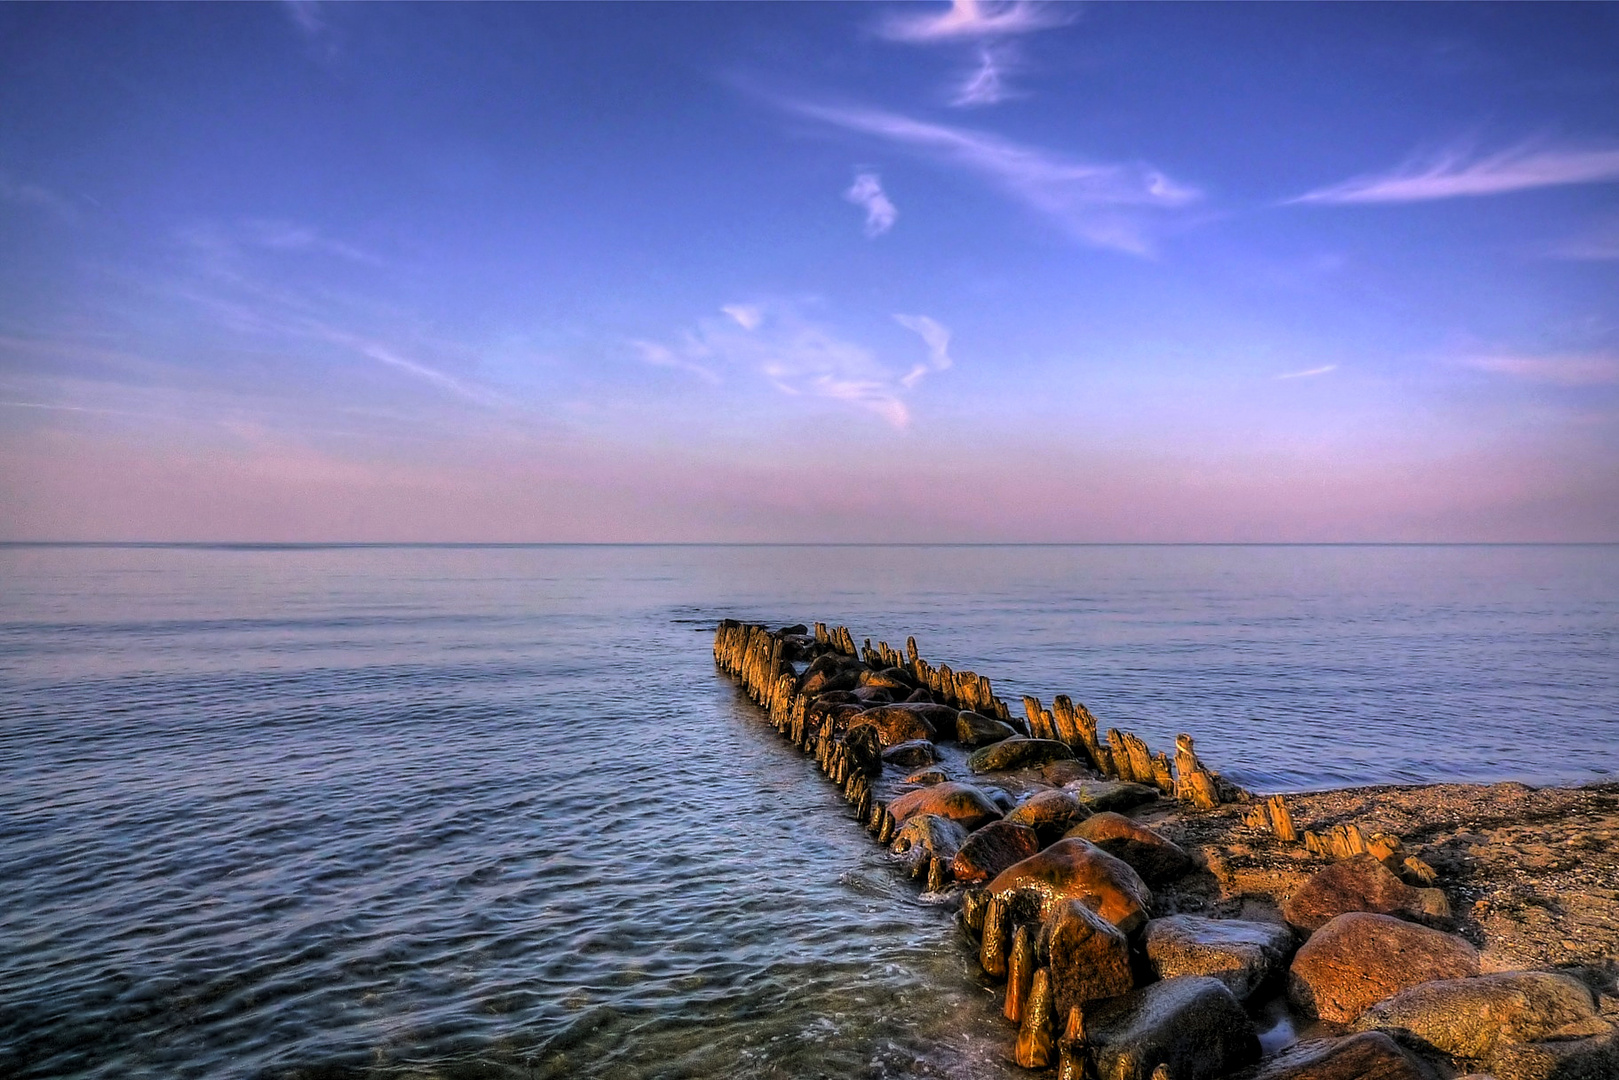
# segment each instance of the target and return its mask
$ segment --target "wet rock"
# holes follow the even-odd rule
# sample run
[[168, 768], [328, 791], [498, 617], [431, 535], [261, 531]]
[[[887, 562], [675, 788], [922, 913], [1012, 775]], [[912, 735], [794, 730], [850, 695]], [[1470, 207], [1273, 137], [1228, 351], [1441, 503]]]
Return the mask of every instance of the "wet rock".
[[905, 777], [904, 784], [933, 785], [943, 783], [948, 780], [948, 776], [943, 770], [935, 768], [927, 768], [915, 772]]
[[1169, 881], [1181, 876], [1191, 868], [1191, 859], [1183, 849], [1155, 832], [1116, 812], [1102, 811], [1073, 827], [1066, 835], [1090, 841], [1100, 848], [1130, 864], [1146, 881], [1154, 883]]
[[1291, 925], [1308, 934], [1337, 916], [1349, 912], [1373, 912], [1431, 924], [1450, 918], [1449, 906], [1440, 890], [1414, 888], [1406, 884], [1373, 855], [1363, 854], [1336, 863], [1319, 872], [1282, 904], [1283, 915]]
[[1488, 1059], [1501, 1044], [1538, 1041], [1569, 1025], [1598, 1017], [1596, 1002], [1584, 983], [1568, 975], [1549, 972], [1512, 972], [1427, 982], [1407, 989], [1371, 1007], [1354, 1022], [1355, 1029], [1393, 1029], [1406, 1031], [1448, 1054], [1469, 1059]]
[[969, 710], [959, 712], [954, 729], [957, 742], [966, 747], [978, 747], [999, 742], [1012, 737], [1018, 734], [1010, 726], [1000, 721]]
[[1220, 980], [1196, 976], [1184, 976], [1158, 982], [1131, 993], [1081, 1008], [1082, 1030], [1097, 1076], [1110, 1080], [1150, 1080], [1160, 1065], [1173, 1080], [1211, 1080], [1259, 1060], [1260, 1047], [1255, 1028], [1241, 1005]]
[[1003, 820], [991, 822], [968, 835], [954, 857], [951, 867], [953, 879], [966, 883], [976, 883], [990, 880], [1009, 867], [1034, 854], [1038, 849], [1038, 839], [1034, 830]]
[[1080, 900], [1067, 900], [1056, 905], [1041, 927], [1038, 952], [1048, 958], [1057, 1017], [1066, 1017], [1072, 1007], [1127, 993], [1134, 988], [1128, 941], [1124, 933]]
[[853, 691], [859, 684], [859, 673], [865, 668], [848, 658], [832, 654], [824, 654], [810, 662], [799, 684], [799, 693], [812, 696], [833, 691]]
[[1341, 914], [1316, 931], [1295, 956], [1289, 972], [1289, 997], [1302, 1012], [1334, 1022], [1349, 1023], [1372, 1005], [1419, 983], [1478, 975], [1479, 959], [1476, 950], [1461, 938], [1386, 915], [1367, 913]]
[[864, 688], [881, 689], [894, 692], [896, 697], [902, 698], [915, 690], [915, 683], [902, 669], [890, 668], [879, 671], [865, 669], [860, 672], [858, 678], [858, 685]]
[[991, 894], [1013, 896], [1033, 908], [1042, 922], [1062, 901], [1080, 899], [1127, 935], [1146, 923], [1151, 895], [1146, 885], [1129, 865], [1081, 839], [1064, 839], [1001, 872], [989, 884]]
[[1078, 781], [1093, 780], [1094, 776], [1086, 764], [1076, 758], [1051, 762], [1041, 768], [1041, 776], [1047, 782], [1059, 787]]
[[1265, 1064], [1252, 1080], [1430, 1080], [1430, 1072], [1401, 1048], [1393, 1039], [1379, 1032], [1365, 1032], [1343, 1038], [1315, 1039], [1295, 1044]]
[[810, 635], [810, 628], [805, 624], [800, 623], [781, 628], [777, 633], [781, 636], [786, 636], [791, 635], [800, 637]]
[[891, 691], [880, 687], [860, 686], [850, 693], [857, 701], [867, 704], [888, 704], [894, 702], [894, 697]]
[[1065, 789], [1073, 793], [1088, 808], [1095, 812], [1112, 811], [1122, 811], [1154, 801], [1160, 796], [1156, 789], [1143, 785], [1123, 781], [1081, 780], [1065, 784]]
[[932, 695], [926, 688], [918, 688], [904, 699], [905, 703], [920, 703], [931, 704], [935, 702]]
[[[1606, 1020], [1594, 1020], [1571, 1026], [1565, 1037], [1503, 1046], [1487, 1060], [1490, 1073], [1498, 1080], [1612, 1080], [1619, 1075], [1619, 1032]], [[1593, 1029], [1597, 1034], [1579, 1034]]]
[[1182, 913], [1148, 921], [1143, 938], [1146, 955], [1153, 972], [1163, 979], [1183, 975], [1203, 975], [1220, 979], [1239, 1000], [1246, 1000], [1257, 988], [1283, 969], [1292, 950], [1293, 935], [1286, 925], [1210, 918]]
[[860, 724], [847, 731], [844, 740], [844, 745], [851, 758], [853, 769], [858, 774], [870, 777], [880, 775], [883, 759], [883, 744], [880, 736], [873, 725]]
[[971, 785], [950, 780], [901, 795], [889, 803], [889, 810], [896, 821], [901, 823], [918, 814], [933, 814], [951, 819], [967, 830], [975, 829], [1001, 817], [1001, 812], [982, 791]]
[[917, 739], [897, 744], [887, 748], [881, 752], [881, 761], [903, 767], [911, 767], [929, 765], [938, 761], [938, 751], [933, 743], [924, 739]]
[[968, 837], [967, 831], [955, 821], [933, 814], [919, 814], [908, 819], [897, 831], [890, 845], [890, 850], [896, 854], [906, 856], [905, 863], [914, 872], [918, 864], [935, 858], [952, 859]]
[[1059, 789], [1046, 789], [1034, 793], [1008, 813], [1007, 820], [1030, 827], [1036, 831], [1042, 843], [1053, 843], [1076, 824], [1089, 816], [1090, 812], [1073, 793]]
[[1014, 736], [976, 750], [967, 760], [968, 768], [976, 773], [991, 772], [1044, 764], [1055, 760], [1072, 758], [1073, 754], [1069, 747], [1058, 741]]
[[876, 730], [884, 747], [889, 747], [905, 742], [917, 740], [932, 740], [936, 734], [932, 724], [912, 708], [896, 705], [888, 705], [864, 710], [852, 722], [859, 725], [869, 725]]

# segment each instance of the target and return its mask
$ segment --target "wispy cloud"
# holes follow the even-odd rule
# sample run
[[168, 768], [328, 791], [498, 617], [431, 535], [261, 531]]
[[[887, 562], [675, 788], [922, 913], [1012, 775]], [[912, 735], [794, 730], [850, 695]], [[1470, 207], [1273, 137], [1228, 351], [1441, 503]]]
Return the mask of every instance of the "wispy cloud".
[[764, 315], [762, 309], [755, 305], [732, 304], [722, 305], [720, 310], [745, 330], [756, 330], [763, 320]]
[[1335, 364], [1330, 364], [1309, 369], [1277, 375], [1276, 378], [1281, 380], [1313, 377], [1333, 372], [1339, 367]]
[[1466, 366], [1479, 370], [1508, 376], [1532, 382], [1568, 387], [1578, 387], [1619, 384], [1619, 354], [1597, 353], [1593, 354], [1548, 355], [1496, 354], [1468, 357], [1461, 362]]
[[1295, 203], [1340, 204], [1371, 203], [1401, 203], [1494, 195], [1537, 188], [1619, 181], [1619, 148], [1547, 148], [1526, 144], [1482, 158], [1456, 149], [1413, 159], [1391, 172], [1366, 175], [1308, 193], [1288, 201]]
[[1072, 21], [1072, 14], [1056, 5], [1018, 0], [1007, 2], [983, 2], [979, 0], [953, 0], [949, 8], [941, 11], [934, 7], [922, 13], [912, 9], [903, 14], [891, 14], [878, 25], [878, 33], [891, 40], [920, 43], [1013, 36], [1060, 26]]
[[990, 133], [922, 121], [878, 109], [786, 101], [782, 105], [800, 115], [911, 150], [984, 179], [1016, 201], [1056, 222], [1075, 238], [1089, 244], [1140, 255], [1153, 251], [1143, 213], [1181, 207], [1200, 198], [1198, 190], [1177, 183], [1150, 165], [1085, 161], [1011, 141]]
[[282, 9], [297, 28], [308, 37], [315, 38], [323, 34], [329, 27], [319, 0], [283, 0]]
[[352, 244], [328, 237], [313, 227], [285, 221], [252, 220], [244, 223], [243, 230], [244, 238], [254, 245], [271, 250], [287, 252], [314, 252], [336, 256], [353, 262], [379, 266], [385, 264], [383, 259]]
[[921, 338], [928, 350], [927, 362], [916, 364], [900, 381], [907, 388], [915, 387], [928, 373], [946, 370], [954, 364], [948, 352], [948, 348], [951, 335], [949, 330], [931, 318], [921, 315], [894, 314], [894, 319], [901, 325], [913, 331]]
[[898, 215], [897, 209], [882, 188], [879, 176], [873, 173], [863, 173], [858, 175], [851, 187], [844, 193], [845, 199], [866, 211], [865, 235], [874, 238], [892, 230]]
[[45, 210], [71, 224], [76, 224], [80, 219], [79, 211], [71, 201], [42, 186], [16, 180], [0, 169], [0, 200], [20, 206]]
[[1006, 81], [1006, 74], [1013, 55], [1007, 47], [998, 48], [986, 46], [979, 51], [977, 65], [963, 77], [949, 103], [956, 107], [971, 107], [997, 104], [1014, 96]]
[[[686, 371], [710, 383], [717, 384], [721, 381], [719, 377], [712, 369], [697, 362], [684, 353], [679, 353], [662, 344], [642, 339], [633, 339], [630, 343], [639, 353], [646, 363], [656, 366]], [[706, 349], [695, 348], [688, 351], [706, 354]]]

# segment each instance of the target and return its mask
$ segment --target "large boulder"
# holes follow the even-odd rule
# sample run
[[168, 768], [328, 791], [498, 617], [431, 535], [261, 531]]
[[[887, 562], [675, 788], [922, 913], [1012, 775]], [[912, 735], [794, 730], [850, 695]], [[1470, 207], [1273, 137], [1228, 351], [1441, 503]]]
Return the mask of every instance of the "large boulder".
[[855, 771], [866, 776], [876, 776], [881, 773], [883, 760], [883, 745], [880, 734], [872, 724], [857, 724], [846, 732], [844, 739], [844, 746], [851, 758]]
[[1411, 1057], [1390, 1037], [1379, 1032], [1365, 1032], [1343, 1038], [1314, 1039], [1297, 1043], [1266, 1063], [1252, 1080], [1429, 1080], [1430, 1072]]
[[1123, 932], [1078, 899], [1058, 903], [1042, 925], [1037, 952], [1047, 958], [1055, 1007], [1054, 1016], [1065, 1022], [1071, 1008], [1129, 992], [1134, 988], [1128, 940]]
[[1169, 881], [1184, 875], [1192, 866], [1191, 858], [1180, 847], [1157, 833], [1115, 812], [1105, 811], [1096, 814], [1074, 826], [1066, 835], [1087, 840], [1128, 863], [1149, 883]]
[[1185, 975], [1202, 975], [1220, 979], [1239, 1000], [1246, 1000], [1257, 988], [1282, 971], [1292, 950], [1293, 934], [1285, 925], [1213, 918], [1187, 914], [1179, 914], [1148, 921], [1143, 936], [1145, 952], [1152, 971], [1162, 979]]
[[1108, 1080], [1149, 1080], [1161, 1064], [1173, 1080], [1212, 1080], [1258, 1061], [1261, 1050], [1254, 1026], [1240, 1003], [1220, 980], [1197, 976], [1184, 976], [1154, 983], [1123, 996], [1081, 1008], [1083, 1035], [1098, 1077]]
[[1040, 769], [1041, 778], [1047, 783], [1057, 787], [1062, 787], [1075, 782], [1094, 780], [1094, 774], [1085, 762], [1077, 758], [1050, 762]]
[[1319, 872], [1282, 904], [1282, 912], [1289, 924], [1306, 933], [1316, 930], [1337, 916], [1349, 912], [1369, 912], [1395, 916], [1430, 924], [1449, 919], [1450, 910], [1442, 892], [1436, 889], [1418, 889], [1407, 885], [1374, 856], [1363, 854], [1336, 863]]
[[905, 857], [906, 864], [914, 870], [918, 863], [937, 857], [948, 861], [953, 859], [967, 838], [967, 831], [954, 820], [934, 814], [918, 814], [908, 819], [900, 826], [891, 842], [890, 851]]
[[1001, 812], [984, 792], [969, 784], [948, 781], [909, 792], [896, 798], [887, 805], [896, 822], [901, 823], [918, 814], [931, 814], [949, 818], [968, 830], [976, 829], [1003, 816]]
[[895, 696], [902, 699], [915, 689], [915, 683], [901, 668], [890, 668], [879, 671], [863, 668], [858, 675], [858, 686], [876, 688], [896, 692]]
[[1619, 1075], [1619, 1030], [1607, 1020], [1593, 1019], [1569, 1025], [1555, 1033], [1555, 1037], [1532, 1042], [1508, 1044], [1500, 1047], [1488, 1060], [1488, 1067], [1496, 1080], [1612, 1080]]
[[918, 739], [896, 744], [881, 751], [881, 761], [908, 768], [933, 764], [938, 761], [938, 751], [933, 743], [924, 739]]
[[1018, 734], [1011, 726], [995, 719], [970, 710], [963, 710], [958, 715], [954, 730], [957, 742], [966, 747], [978, 747], [1002, 741]]
[[957, 881], [970, 884], [988, 881], [1009, 867], [1036, 853], [1039, 847], [1037, 835], [1033, 829], [1003, 820], [991, 822], [971, 833], [956, 852], [951, 868], [953, 878]]
[[857, 662], [835, 654], [823, 654], [812, 661], [805, 670], [798, 687], [799, 693], [810, 696], [835, 691], [853, 691], [859, 684], [860, 671], [867, 670]]
[[1543, 1040], [1564, 1027], [1597, 1017], [1596, 1002], [1584, 982], [1561, 973], [1520, 971], [1426, 982], [1403, 991], [1371, 1007], [1353, 1023], [1358, 1030], [1381, 1029], [1404, 1031], [1453, 1056], [1474, 1059], [1488, 1059], [1500, 1045]]
[[937, 768], [925, 768], [907, 775], [902, 783], [913, 785], [935, 785], [945, 782], [949, 779], [947, 774], [941, 769]]
[[1295, 956], [1289, 972], [1289, 997], [1302, 1012], [1330, 1021], [1348, 1024], [1372, 1005], [1419, 983], [1477, 975], [1480, 961], [1474, 948], [1461, 938], [1386, 915], [1367, 913], [1341, 914], [1316, 931]]
[[1122, 811], [1157, 800], [1160, 793], [1154, 788], [1126, 781], [1082, 780], [1064, 784], [1065, 789], [1074, 794], [1092, 812]]
[[1060, 839], [1071, 827], [1089, 816], [1090, 811], [1070, 792], [1059, 789], [1044, 789], [1035, 792], [1007, 814], [1007, 820], [1034, 829], [1044, 844]]
[[932, 740], [936, 734], [933, 724], [913, 707], [898, 705], [884, 705], [862, 711], [851, 721], [852, 725], [871, 726], [878, 734], [884, 747], [888, 747], [912, 740]]
[[991, 894], [1003, 895], [1033, 909], [1042, 923], [1061, 902], [1079, 899], [1128, 935], [1147, 922], [1152, 895], [1137, 873], [1127, 864], [1082, 839], [1065, 839], [1010, 867], [992, 879], [988, 887]]
[[1014, 736], [976, 750], [968, 759], [967, 763], [970, 770], [977, 773], [1003, 771], [1022, 767], [1042, 765], [1055, 760], [1068, 759], [1074, 756], [1070, 748], [1059, 741]]

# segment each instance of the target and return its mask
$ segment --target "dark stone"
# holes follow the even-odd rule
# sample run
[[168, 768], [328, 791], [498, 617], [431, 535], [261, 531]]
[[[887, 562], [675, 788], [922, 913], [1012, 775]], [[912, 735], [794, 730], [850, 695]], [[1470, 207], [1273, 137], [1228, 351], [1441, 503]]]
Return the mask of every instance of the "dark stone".
[[932, 764], [938, 761], [938, 751], [933, 743], [924, 739], [918, 739], [897, 744], [881, 751], [881, 761], [903, 767], [914, 767]]
[[1059, 789], [1047, 789], [1035, 792], [1008, 813], [1007, 820], [1033, 828], [1037, 833], [1042, 843], [1048, 844], [1060, 838], [1072, 827], [1089, 816], [1090, 812], [1072, 793]]
[[901, 669], [890, 668], [879, 671], [867, 669], [861, 672], [859, 678], [859, 685], [864, 688], [883, 689], [897, 692], [897, 696], [903, 697], [915, 689], [915, 684]]
[[1083, 1034], [1098, 1076], [1111, 1080], [1150, 1080], [1160, 1064], [1174, 1080], [1211, 1080], [1258, 1061], [1261, 1049], [1253, 1023], [1227, 987], [1215, 978], [1184, 976], [1158, 982], [1130, 993], [1082, 1008]]
[[1072, 828], [1066, 835], [1087, 840], [1128, 863], [1149, 883], [1160, 883], [1180, 877], [1191, 868], [1191, 859], [1180, 847], [1153, 831], [1115, 812], [1104, 811], [1088, 818]]
[[1065, 785], [1065, 789], [1073, 793], [1086, 807], [1095, 812], [1120, 811], [1157, 800], [1159, 794], [1154, 788], [1125, 781], [1083, 780]]
[[1124, 933], [1080, 900], [1069, 900], [1056, 905], [1042, 926], [1038, 951], [1049, 959], [1057, 1016], [1066, 1018], [1072, 1007], [1127, 993], [1134, 988], [1128, 941]]
[[863, 711], [851, 722], [860, 725], [869, 725], [876, 729], [884, 748], [915, 740], [933, 740], [936, 731], [931, 723], [912, 709], [896, 705], [885, 705]]
[[1358, 1030], [1380, 1029], [1405, 1031], [1448, 1054], [1463, 1058], [1486, 1059], [1502, 1044], [1538, 1041], [1569, 1025], [1597, 1018], [1597, 1006], [1588, 987], [1576, 978], [1560, 973], [1522, 971], [1426, 982], [1403, 991], [1371, 1007], [1353, 1023]]
[[1369, 912], [1400, 917], [1430, 924], [1448, 919], [1450, 911], [1442, 893], [1436, 889], [1417, 889], [1406, 884], [1373, 855], [1363, 854], [1336, 863], [1319, 872], [1282, 904], [1282, 912], [1289, 924], [1308, 934], [1339, 915], [1349, 912]]
[[955, 738], [964, 747], [977, 747], [1002, 741], [1017, 734], [1009, 725], [1000, 721], [969, 710], [963, 710], [958, 715], [954, 728]]
[[890, 845], [890, 851], [906, 857], [904, 861], [913, 873], [919, 864], [935, 858], [952, 859], [967, 837], [967, 831], [958, 823], [948, 818], [932, 814], [920, 814], [907, 819], [896, 833]]
[[1033, 907], [1042, 922], [1060, 902], [1078, 898], [1128, 935], [1146, 922], [1152, 894], [1130, 866], [1081, 839], [1062, 840], [1003, 871], [989, 883], [990, 893], [1014, 896], [1027, 906]]
[[942, 770], [937, 768], [927, 768], [913, 773], [905, 777], [904, 783], [919, 785], [934, 785], [946, 782], [949, 776]]
[[1078, 758], [1051, 762], [1041, 768], [1041, 776], [1047, 782], [1060, 787], [1078, 781], [1093, 779], [1092, 771]]
[[850, 693], [859, 701], [866, 704], [889, 704], [894, 702], [893, 692], [885, 688], [868, 686], [860, 686]]
[[813, 696], [832, 691], [852, 691], [859, 683], [859, 673], [864, 667], [848, 658], [833, 654], [823, 654], [810, 662], [798, 687], [800, 693]]
[[1034, 854], [1038, 849], [1038, 840], [1034, 830], [1002, 820], [992, 822], [971, 833], [956, 853], [951, 867], [953, 879], [965, 883], [975, 883], [988, 881], [1009, 867]]
[[1573, 1031], [1560, 1031], [1557, 1038], [1503, 1046], [1488, 1059], [1488, 1067], [1497, 1080], [1612, 1080], [1619, 1075], [1619, 1032], [1610, 1022], [1599, 1019], [1568, 1027], [1593, 1032], [1576, 1036]]
[[1372, 1005], [1417, 984], [1440, 979], [1460, 978], [1479, 974], [1479, 956], [1472, 946], [1459, 937], [1381, 914], [1351, 913], [1340, 915], [1315, 932], [1295, 956], [1289, 972], [1289, 997], [1303, 1013], [1333, 1022], [1349, 1023]]
[[956, 821], [966, 829], [972, 830], [1001, 817], [1001, 813], [983, 792], [971, 785], [949, 781], [899, 795], [889, 805], [889, 811], [896, 821], [901, 823], [918, 814], [935, 814]]
[[905, 703], [925, 703], [929, 704], [934, 703], [932, 694], [926, 688], [918, 688], [905, 698]]
[[1003, 771], [1028, 766], [1042, 765], [1054, 760], [1072, 758], [1073, 754], [1069, 747], [1058, 741], [1015, 736], [975, 751], [969, 758], [967, 763], [970, 770], [977, 773]]
[[1411, 1057], [1391, 1038], [1379, 1032], [1367, 1032], [1343, 1038], [1315, 1039], [1295, 1044], [1265, 1064], [1253, 1080], [1430, 1080], [1431, 1072]]
[[884, 756], [881, 738], [873, 725], [861, 724], [849, 729], [844, 738], [844, 745], [851, 757], [855, 772], [870, 777], [880, 775]]
[[1221, 979], [1239, 1000], [1246, 1000], [1259, 987], [1283, 970], [1292, 950], [1293, 934], [1285, 925], [1210, 918], [1186, 913], [1148, 921], [1143, 937], [1144, 949], [1153, 972], [1162, 979], [1185, 975], [1203, 975]]

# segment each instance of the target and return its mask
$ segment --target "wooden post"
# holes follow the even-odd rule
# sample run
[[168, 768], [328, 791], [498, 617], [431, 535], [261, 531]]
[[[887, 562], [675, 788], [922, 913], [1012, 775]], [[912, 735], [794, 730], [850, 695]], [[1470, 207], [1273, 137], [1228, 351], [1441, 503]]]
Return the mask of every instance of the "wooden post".
[[981, 941], [980, 963], [986, 973], [995, 978], [1003, 978], [1007, 975], [1008, 951], [1009, 916], [1007, 901], [1002, 895], [994, 895], [985, 910]]
[[1051, 1064], [1053, 1056], [1053, 998], [1049, 969], [1041, 968], [1034, 974], [1015, 1048], [1016, 1063], [1025, 1068], [1046, 1068]]
[[1014, 1024], [1021, 1022], [1034, 975], [1036, 961], [1034, 937], [1028, 925], [1019, 925], [1014, 932], [1007, 964], [1007, 988], [1002, 1014]]

